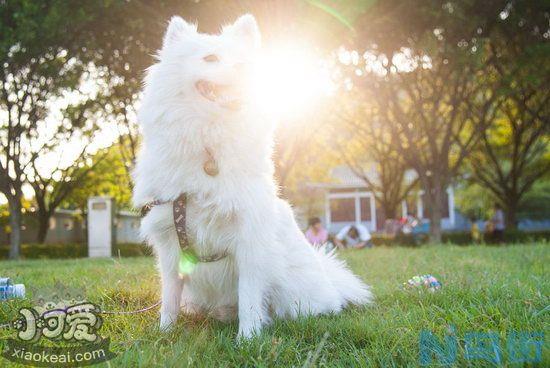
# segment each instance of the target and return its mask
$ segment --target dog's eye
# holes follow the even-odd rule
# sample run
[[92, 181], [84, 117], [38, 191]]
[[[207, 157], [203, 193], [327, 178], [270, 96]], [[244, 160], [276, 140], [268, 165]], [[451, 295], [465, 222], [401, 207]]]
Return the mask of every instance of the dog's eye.
[[203, 60], [207, 62], [219, 62], [219, 60], [218, 56], [214, 54], [211, 54], [204, 57]]

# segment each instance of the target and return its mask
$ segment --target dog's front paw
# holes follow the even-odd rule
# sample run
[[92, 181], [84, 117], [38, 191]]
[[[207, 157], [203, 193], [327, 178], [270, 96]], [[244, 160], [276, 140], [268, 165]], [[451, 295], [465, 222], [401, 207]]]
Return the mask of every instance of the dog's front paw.
[[247, 324], [241, 323], [239, 325], [239, 331], [237, 337], [238, 340], [247, 340], [252, 338], [260, 334], [261, 328], [261, 324], [245, 323]]
[[240, 328], [237, 336], [237, 340], [240, 341], [242, 341], [249, 340], [258, 335], [259, 333], [258, 331], [254, 329], [250, 330], [242, 330]]
[[177, 313], [161, 313], [160, 324], [159, 328], [161, 332], [169, 332], [175, 326], [177, 318]]

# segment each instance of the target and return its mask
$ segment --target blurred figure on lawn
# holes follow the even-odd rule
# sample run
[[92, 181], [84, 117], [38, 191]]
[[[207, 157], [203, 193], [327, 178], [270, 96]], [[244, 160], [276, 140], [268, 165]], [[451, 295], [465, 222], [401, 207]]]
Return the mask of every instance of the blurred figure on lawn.
[[414, 228], [419, 225], [419, 221], [418, 220], [414, 215], [413, 213], [409, 212], [406, 214], [408, 215], [400, 219], [401, 228], [400, 230], [402, 234], [410, 234], [412, 233]]
[[323, 228], [321, 221], [318, 217], [314, 217], [309, 219], [308, 228], [305, 233], [306, 238], [312, 245], [316, 246], [320, 246], [326, 243], [328, 239], [328, 231]]
[[504, 240], [505, 220], [504, 213], [500, 205], [497, 203], [494, 207], [494, 213], [490, 221], [491, 226], [492, 230], [491, 235], [492, 241], [498, 243], [502, 243]]
[[477, 222], [477, 218], [473, 216], [470, 218], [471, 226], [471, 230], [470, 228], [472, 242], [476, 244], [480, 244], [482, 241], [482, 235], [481, 231]]
[[338, 248], [355, 248], [359, 249], [367, 247], [371, 248], [373, 246], [372, 242], [372, 238], [370, 233], [366, 227], [360, 224], [356, 224], [352, 225], [348, 225], [341, 229], [334, 239], [334, 242]]

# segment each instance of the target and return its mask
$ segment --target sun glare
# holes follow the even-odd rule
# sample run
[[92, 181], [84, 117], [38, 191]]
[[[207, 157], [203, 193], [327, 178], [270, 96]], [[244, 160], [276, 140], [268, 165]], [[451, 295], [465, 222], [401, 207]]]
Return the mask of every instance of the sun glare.
[[295, 117], [312, 110], [322, 101], [323, 97], [328, 97], [334, 90], [329, 68], [323, 64], [322, 59], [313, 52], [304, 47], [286, 44], [272, 47], [265, 50], [259, 58], [253, 80], [254, 97], [258, 105], [263, 111], [273, 114], [279, 118], [288, 118]]

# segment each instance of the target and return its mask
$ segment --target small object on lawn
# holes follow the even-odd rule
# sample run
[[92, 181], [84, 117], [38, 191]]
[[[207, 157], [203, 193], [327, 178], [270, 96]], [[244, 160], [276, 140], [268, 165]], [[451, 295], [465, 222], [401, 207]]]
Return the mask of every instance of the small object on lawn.
[[0, 278], [0, 301], [3, 301], [14, 298], [25, 298], [25, 286], [22, 284], [12, 284], [11, 278]]
[[420, 275], [415, 276], [407, 281], [407, 282], [403, 284], [405, 288], [411, 289], [414, 288], [418, 289], [423, 288], [427, 289], [431, 292], [435, 292], [435, 291], [440, 289], [442, 285], [435, 277], [429, 274], [424, 275]]

